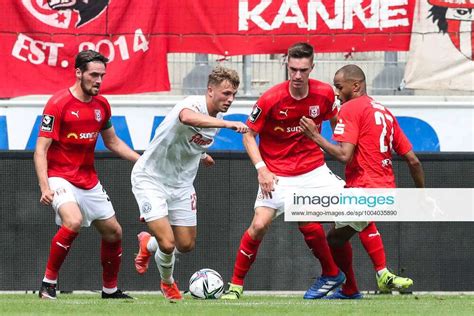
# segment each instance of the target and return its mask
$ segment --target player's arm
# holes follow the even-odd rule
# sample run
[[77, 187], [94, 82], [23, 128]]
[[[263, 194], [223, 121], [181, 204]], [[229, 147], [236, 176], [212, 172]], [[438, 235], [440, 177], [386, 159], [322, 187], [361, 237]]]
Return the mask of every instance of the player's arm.
[[134, 151], [124, 142], [116, 135], [115, 131], [113, 126], [101, 131], [102, 139], [103, 137], [104, 144], [107, 148], [122, 158], [134, 162], [136, 162], [140, 156], [139, 154]]
[[186, 108], [184, 108], [179, 115], [179, 119], [183, 124], [195, 127], [206, 128], [226, 128], [234, 130], [239, 133], [245, 133], [248, 131], [248, 127], [244, 123], [237, 121], [229, 121], [220, 119], [210, 116], [202, 114]]
[[300, 126], [302, 131], [306, 136], [319, 145], [323, 150], [336, 159], [341, 162], [345, 163], [349, 162], [352, 158], [355, 149], [355, 145], [347, 142], [344, 142], [336, 144], [332, 144], [321, 135], [318, 130], [313, 120], [309, 119], [303, 116], [300, 121]]
[[47, 153], [50, 146], [53, 140], [52, 138], [38, 137], [34, 154], [34, 163], [36, 172], [41, 192], [40, 204], [49, 205], [52, 203], [54, 195], [54, 191], [51, 190], [49, 186], [47, 169], [48, 169], [47, 157]]
[[272, 197], [271, 192], [274, 191], [274, 185], [278, 180], [277, 176], [270, 171], [266, 166], [261, 156], [257, 143], [256, 139], [257, 133], [250, 128], [248, 133], [244, 134], [243, 139], [243, 143], [250, 158], [252, 163], [256, 167], [258, 175], [258, 181], [262, 191], [264, 197]]
[[328, 121], [330, 121], [330, 125], [333, 132], [337, 124], [337, 115], [335, 115]]
[[404, 155], [403, 156], [403, 157], [407, 164], [409, 168], [411, 176], [417, 188], [424, 188], [425, 186], [425, 182], [424, 173], [421, 162], [419, 160], [415, 154], [411, 149], [409, 152]]
[[216, 164], [212, 156], [205, 152], [204, 151], [201, 155], [201, 161], [206, 167], [210, 167]]

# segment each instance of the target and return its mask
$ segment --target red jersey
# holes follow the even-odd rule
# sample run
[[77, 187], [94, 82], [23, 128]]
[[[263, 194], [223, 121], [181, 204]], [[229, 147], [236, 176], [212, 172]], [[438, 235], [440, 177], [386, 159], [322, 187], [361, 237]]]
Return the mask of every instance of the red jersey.
[[111, 116], [110, 106], [106, 99], [100, 96], [95, 96], [88, 104], [75, 98], [67, 88], [58, 92], [49, 99], [43, 111], [43, 119], [40, 128], [39, 136], [53, 139], [52, 143], [48, 150], [47, 156], [48, 166], [48, 177], [60, 177], [67, 180], [79, 188], [91, 189], [99, 182], [94, 166], [94, 150], [100, 131], [108, 127], [108, 122]]
[[259, 134], [259, 149], [262, 157], [270, 171], [281, 176], [295, 176], [309, 172], [324, 164], [324, 155], [319, 146], [304, 135], [300, 130], [299, 121], [304, 116], [313, 120], [320, 131], [323, 120], [327, 120], [336, 115], [337, 111], [333, 89], [330, 85], [310, 78], [308, 96], [300, 100], [295, 100], [289, 93], [289, 80], [273, 87], [264, 93], [257, 101], [247, 121], [247, 126]]
[[404, 155], [412, 149], [412, 146], [400, 127], [395, 117], [391, 112], [368, 96], [365, 95], [349, 101], [343, 104], [338, 117], [338, 123], [335, 128], [333, 137], [335, 141], [351, 143], [356, 146], [353, 155], [352, 160], [347, 164], [345, 169], [346, 181], [348, 187], [386, 188], [392, 188], [396, 187], [392, 164], [392, 148], [398, 155]]

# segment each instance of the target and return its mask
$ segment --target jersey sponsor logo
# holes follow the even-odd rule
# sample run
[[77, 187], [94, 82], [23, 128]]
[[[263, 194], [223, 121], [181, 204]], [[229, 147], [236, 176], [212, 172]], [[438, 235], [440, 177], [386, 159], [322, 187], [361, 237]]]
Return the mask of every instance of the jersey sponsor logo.
[[102, 115], [100, 110], [98, 109], [96, 109], [94, 110], [95, 114], [95, 119], [97, 122], [101, 122], [102, 118]]
[[287, 133], [300, 132], [301, 132], [301, 127], [299, 126], [295, 126], [291, 127], [287, 127], [286, 130]]
[[45, 114], [44, 113], [43, 118], [41, 124], [41, 131], [47, 132], [51, 132], [53, 131], [54, 121], [55, 117], [51, 115]]
[[313, 118], [317, 118], [315, 117], [319, 116], [320, 112], [320, 107], [318, 105], [314, 105], [309, 107], [309, 116]]
[[257, 120], [260, 115], [262, 111], [262, 109], [258, 107], [258, 104], [255, 104], [253, 107], [251, 114], [249, 116], [249, 121], [253, 123]]
[[344, 132], [345, 126], [344, 122], [343, 124], [341, 119], [340, 119], [335, 127], [334, 132], [334, 134], [338, 135], [342, 135]]
[[75, 133], [70, 133], [65, 137], [70, 138], [78, 139], [78, 135]]
[[205, 137], [201, 134], [199, 133], [197, 133], [193, 135], [189, 141], [190, 143], [194, 143], [198, 145], [203, 146], [210, 145], [213, 141], [214, 140]]
[[281, 126], [276, 126], [274, 129], [274, 131], [278, 131], [283, 132], [285, 131], [284, 128], [280, 127]]
[[87, 139], [93, 141], [91, 140], [95, 140], [98, 136], [98, 132], [92, 132], [88, 133], [80, 133], [79, 135], [79, 139]]

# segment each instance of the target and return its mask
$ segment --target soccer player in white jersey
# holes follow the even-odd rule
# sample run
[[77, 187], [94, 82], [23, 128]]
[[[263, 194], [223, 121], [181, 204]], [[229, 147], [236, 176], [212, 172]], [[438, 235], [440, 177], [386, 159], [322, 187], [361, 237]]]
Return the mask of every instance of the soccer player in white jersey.
[[193, 184], [201, 159], [205, 165], [214, 165], [213, 158], [205, 153], [212, 144], [220, 128], [228, 128], [240, 133], [247, 133], [248, 127], [242, 122], [222, 120], [222, 112], [226, 112], [234, 100], [240, 81], [236, 71], [218, 66], [209, 75], [207, 91], [204, 96], [190, 96], [178, 103], [165, 118], [157, 129], [153, 139], [134, 167], [132, 173], [132, 189], [140, 209], [140, 216], [146, 222], [151, 234], [142, 231], [138, 236], [139, 252], [134, 262], [138, 274], [144, 274], [148, 268], [149, 261], [153, 252], [161, 277], [161, 290], [167, 299], [173, 301], [183, 299], [173, 277], [176, 248], [179, 252], [188, 252], [194, 249], [196, 236], [196, 195]]

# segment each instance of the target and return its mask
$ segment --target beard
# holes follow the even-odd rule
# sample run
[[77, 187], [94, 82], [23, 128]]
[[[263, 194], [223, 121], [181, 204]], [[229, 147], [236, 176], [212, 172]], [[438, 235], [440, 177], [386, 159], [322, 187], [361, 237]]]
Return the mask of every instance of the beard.
[[87, 86], [83, 79], [81, 79], [81, 88], [84, 93], [89, 96], [95, 96], [99, 94], [99, 87], [93, 87], [95, 86], [87, 87]]

